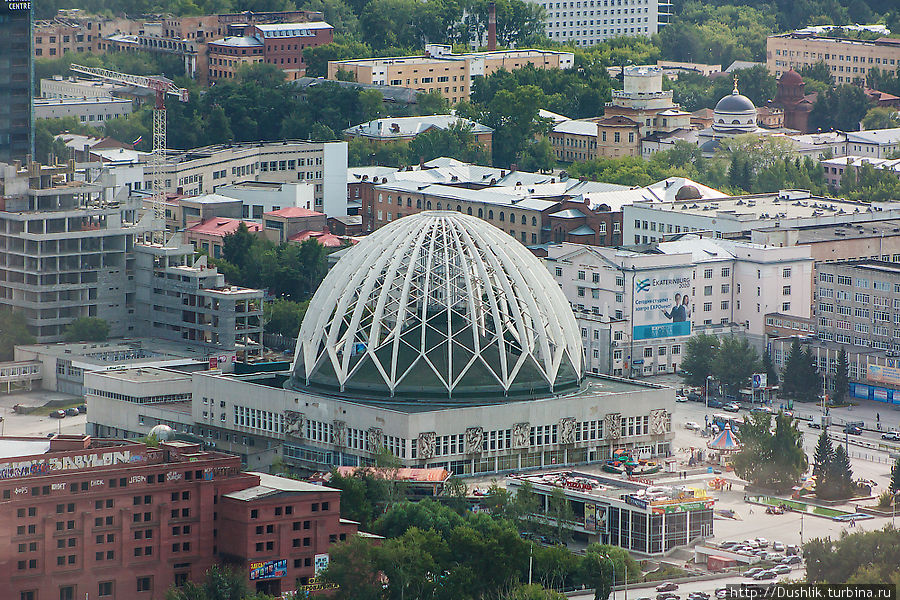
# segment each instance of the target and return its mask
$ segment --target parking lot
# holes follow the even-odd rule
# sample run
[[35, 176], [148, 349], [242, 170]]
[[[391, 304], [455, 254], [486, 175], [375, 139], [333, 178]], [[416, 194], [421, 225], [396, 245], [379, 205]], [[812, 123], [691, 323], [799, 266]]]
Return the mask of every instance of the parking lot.
[[0, 424], [0, 435], [15, 436], [37, 436], [44, 437], [51, 433], [74, 434], [84, 433], [87, 420], [86, 415], [70, 416], [61, 419], [51, 418], [48, 414], [50, 408], [40, 409], [30, 414], [17, 414], [12, 408], [17, 404], [36, 407], [41, 406], [50, 401], [62, 402], [66, 405], [78, 404], [82, 401], [80, 397], [60, 393], [41, 390], [0, 396], [0, 416], [3, 420]]

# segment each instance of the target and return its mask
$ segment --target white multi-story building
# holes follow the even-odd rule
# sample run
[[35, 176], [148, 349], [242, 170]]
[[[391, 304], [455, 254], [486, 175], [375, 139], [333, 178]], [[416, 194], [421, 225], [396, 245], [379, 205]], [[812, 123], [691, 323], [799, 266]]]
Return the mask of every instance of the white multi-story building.
[[133, 105], [131, 100], [106, 97], [88, 97], [75, 99], [71, 98], [38, 98], [33, 101], [35, 119], [49, 119], [73, 117], [86, 124], [94, 126], [103, 126], [107, 122], [116, 118], [124, 117], [131, 113]]
[[[677, 372], [684, 343], [690, 334], [699, 331], [716, 334], [742, 333], [758, 346], [763, 343], [765, 313], [774, 312], [806, 318], [810, 316], [813, 263], [809, 246], [780, 247], [686, 236], [682, 240], [662, 243], [645, 252], [567, 243], [549, 246], [546, 264], [573, 307], [585, 347], [586, 371], [634, 376]], [[685, 318], [691, 325], [675, 331], [666, 329], [675, 318], [671, 315], [676, 293], [681, 303], [687, 298]], [[647, 311], [647, 296], [673, 282], [667, 301], [658, 301]]]
[[[315, 206], [310, 208], [331, 216], [347, 216], [347, 142], [286, 141], [282, 142], [260, 142], [216, 145], [169, 153], [162, 172], [163, 186], [166, 191], [194, 195], [200, 195], [216, 191], [218, 187], [245, 181], [312, 183]], [[149, 169], [145, 174], [145, 190], [151, 186]]]
[[671, 11], [671, 0], [582, 0], [568, 1], [527, 0], [543, 7], [545, 11], [545, 33], [553, 41], [581, 46], [591, 46], [608, 39], [624, 36], [634, 37], [638, 36], [649, 37], [658, 32], [660, 26], [666, 23]]
[[260, 181], [246, 181], [218, 187], [216, 191], [219, 195], [241, 200], [243, 204], [242, 217], [257, 220], [262, 219], [264, 213], [275, 211], [285, 208], [292, 207], [304, 208], [312, 210], [315, 205], [314, 194], [314, 185], [309, 183], [283, 183]]
[[709, 231], [718, 238], [746, 234], [756, 229], [775, 227], [787, 228], [816, 225], [827, 225], [900, 218], [900, 203], [890, 202], [874, 204], [814, 196], [804, 190], [783, 190], [776, 193], [758, 194], [711, 199], [690, 199], [665, 202], [637, 201], [623, 207], [623, 240], [637, 244], [644, 244], [661, 241], [677, 234], [702, 231]]

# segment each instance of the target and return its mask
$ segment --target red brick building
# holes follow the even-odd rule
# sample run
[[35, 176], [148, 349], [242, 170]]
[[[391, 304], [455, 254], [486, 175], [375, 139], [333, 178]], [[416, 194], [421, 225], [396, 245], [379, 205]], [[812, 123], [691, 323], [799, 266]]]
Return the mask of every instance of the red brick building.
[[233, 78], [238, 69], [244, 64], [260, 62], [276, 65], [284, 71], [289, 81], [304, 76], [306, 67], [303, 56], [303, 49], [323, 45], [333, 42], [333, 27], [324, 21], [312, 21], [314, 22], [258, 24], [248, 25], [241, 35], [230, 36], [209, 42], [208, 80], [212, 82], [218, 79]]
[[161, 599], [170, 585], [201, 579], [214, 562], [226, 562], [246, 574], [250, 588], [276, 594], [309, 584], [318, 564], [325, 565], [329, 546], [356, 532], [355, 524], [339, 519], [339, 490], [259, 473], [242, 472], [239, 457], [201, 450], [198, 444], [175, 441], [161, 443], [157, 449], [133, 442], [93, 439], [88, 436], [57, 436], [51, 439], [0, 437], [0, 543], [5, 550], [0, 555], [2, 598], [10, 600]]

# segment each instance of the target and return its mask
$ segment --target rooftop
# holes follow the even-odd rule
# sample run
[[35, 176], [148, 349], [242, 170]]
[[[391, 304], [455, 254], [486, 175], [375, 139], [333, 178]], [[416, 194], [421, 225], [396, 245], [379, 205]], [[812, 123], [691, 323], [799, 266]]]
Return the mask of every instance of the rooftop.
[[168, 382], [190, 380], [191, 376], [189, 373], [152, 367], [145, 367], [141, 368], [128, 368], [112, 371], [104, 374], [123, 380], [134, 383], [153, 383]]
[[210, 45], [232, 47], [262, 47], [264, 43], [252, 36], [226, 36], [226, 37], [208, 42]]
[[301, 207], [287, 207], [277, 210], [266, 212], [263, 216], [288, 218], [324, 216], [324, 213], [319, 212]]
[[871, 213], [890, 211], [885, 217], [893, 216], [892, 212], [900, 210], [900, 203], [882, 203], [878, 206], [840, 199], [812, 196], [809, 192], [801, 190], [783, 190], [777, 193], [746, 195], [713, 199], [655, 202], [643, 201], [639, 203], [645, 208], [656, 210], [740, 221], [792, 219]]
[[849, 267], [853, 267], [860, 270], [870, 271], [893, 275], [900, 275], [900, 264], [872, 259], [863, 259], [859, 260], [835, 261], [827, 263], [828, 265]]
[[215, 217], [201, 222], [188, 228], [187, 231], [199, 234], [224, 237], [237, 231], [241, 223], [245, 224], [248, 230], [252, 233], [263, 231], [263, 226], [257, 223], [236, 219], [220, 217]]
[[779, 232], [795, 231], [797, 235], [795, 244], [808, 244], [820, 242], [832, 242], [836, 240], [878, 238], [900, 235], [900, 219], [887, 219], [852, 223], [829, 224], [792, 228], [772, 227], [760, 228], [756, 230], [762, 235]]
[[223, 495], [223, 497], [240, 501], [249, 501], [285, 493], [312, 493], [333, 492], [337, 491], [336, 489], [297, 480], [272, 475], [260, 472], [249, 472], [249, 474], [258, 476], [260, 480], [259, 485]]
[[110, 97], [87, 97], [85, 98], [34, 98], [33, 102], [35, 106], [77, 105], [112, 104], [132, 104], [132, 100]]
[[254, 24], [253, 27], [261, 32], [265, 38], [274, 37], [302, 37], [309, 36], [309, 30], [333, 29], [332, 25], [323, 21], [310, 21], [312, 22], [293, 23]]
[[348, 128], [344, 130], [344, 134], [380, 138], [399, 138], [416, 136], [432, 128], [448, 129], [457, 123], [468, 128], [475, 134], [493, 132], [491, 128], [470, 120], [452, 115], [434, 115], [430, 116], [401, 117], [377, 119]]
[[900, 128], [891, 128], [889, 129], [882, 129], [850, 132], [846, 132], [847, 142], [853, 142], [882, 145], [887, 144], [895, 144], [900, 142]]

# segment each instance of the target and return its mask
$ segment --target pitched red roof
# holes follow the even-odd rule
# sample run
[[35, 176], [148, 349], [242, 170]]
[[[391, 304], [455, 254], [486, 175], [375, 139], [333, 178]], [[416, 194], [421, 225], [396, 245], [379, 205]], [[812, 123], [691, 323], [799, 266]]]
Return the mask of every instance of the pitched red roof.
[[264, 216], [272, 216], [288, 218], [295, 217], [320, 216], [324, 216], [324, 214], [316, 211], [300, 207], [287, 207], [277, 210], [264, 213]]
[[342, 243], [342, 238], [327, 231], [319, 231], [305, 230], [295, 234], [289, 238], [289, 241], [300, 243], [309, 239], [313, 239], [325, 247], [339, 247]]
[[[223, 217], [216, 217], [198, 223], [188, 228], [187, 231], [206, 235], [221, 236], [232, 234], [236, 232], [242, 221], [238, 219], [227, 218]], [[264, 230], [260, 224], [251, 222], [244, 222], [251, 233], [256, 233]]]

